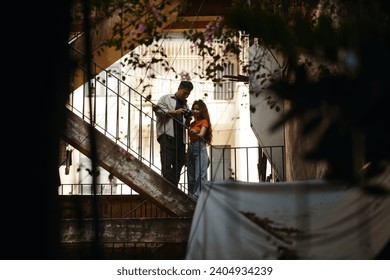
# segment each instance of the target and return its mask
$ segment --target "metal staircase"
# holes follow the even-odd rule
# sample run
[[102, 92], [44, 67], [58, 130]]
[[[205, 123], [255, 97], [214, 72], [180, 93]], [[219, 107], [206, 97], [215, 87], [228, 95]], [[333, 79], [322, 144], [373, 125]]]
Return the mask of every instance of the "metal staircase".
[[[95, 137], [97, 145], [96, 154], [97, 152], [97, 164], [108, 171], [141, 195], [165, 210], [173, 216], [191, 216], [195, 207], [195, 202], [185, 193], [167, 181], [159, 174], [143, 163], [116, 143], [95, 128]], [[68, 109], [67, 110], [67, 128], [63, 136], [63, 140], [70, 144], [89, 158], [91, 153], [89, 138], [89, 128], [90, 124], [85, 121]]]

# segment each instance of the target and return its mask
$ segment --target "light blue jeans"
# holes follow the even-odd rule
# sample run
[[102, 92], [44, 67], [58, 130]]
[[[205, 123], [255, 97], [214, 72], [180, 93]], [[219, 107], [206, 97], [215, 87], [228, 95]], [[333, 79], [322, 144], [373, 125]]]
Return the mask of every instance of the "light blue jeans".
[[197, 142], [190, 143], [188, 149], [188, 154], [187, 169], [188, 185], [189, 193], [197, 197], [199, 196], [201, 190], [201, 186], [207, 181], [208, 155], [206, 145], [203, 141], [195, 141]]

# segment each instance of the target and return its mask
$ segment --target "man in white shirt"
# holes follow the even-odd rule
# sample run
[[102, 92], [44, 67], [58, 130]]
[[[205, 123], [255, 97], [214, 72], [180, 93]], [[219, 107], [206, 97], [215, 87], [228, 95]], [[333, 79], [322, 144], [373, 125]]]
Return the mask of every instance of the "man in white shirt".
[[187, 103], [187, 99], [193, 89], [193, 84], [189, 81], [181, 81], [177, 91], [175, 94], [166, 94], [159, 99], [156, 106], [155, 111], [157, 118], [157, 139], [160, 144], [160, 155], [163, 177], [176, 186], [179, 185], [181, 171], [185, 163], [185, 150], [186, 136], [185, 129], [189, 124], [192, 117], [191, 111]]

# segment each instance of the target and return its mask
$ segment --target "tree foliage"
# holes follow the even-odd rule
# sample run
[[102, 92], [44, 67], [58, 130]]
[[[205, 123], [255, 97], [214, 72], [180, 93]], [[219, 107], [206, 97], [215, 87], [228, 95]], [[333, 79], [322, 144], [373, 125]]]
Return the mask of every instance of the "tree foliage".
[[[389, 62], [389, 26], [390, 4], [385, 1], [312, 1], [235, 1], [223, 18], [223, 23], [217, 23], [225, 31], [215, 30], [213, 39], [226, 46], [227, 53], [231, 50], [234, 55], [238, 55], [239, 48], [230, 47], [232, 41], [225, 38], [236, 38], [238, 31], [247, 35], [251, 44], [257, 40], [262, 45], [283, 55], [286, 59], [286, 67], [281, 70], [278, 81], [272, 83], [270, 89], [292, 106], [274, 127], [278, 127], [294, 119], [299, 119], [303, 125], [302, 138], [317, 130], [322, 130], [318, 144], [307, 154], [307, 158], [317, 161], [322, 160], [327, 161], [329, 168], [328, 178], [345, 180], [354, 182], [362, 180], [361, 168], [369, 163], [368, 176], [382, 171], [382, 164], [390, 159], [388, 126], [389, 112], [389, 71], [387, 66]], [[189, 38], [212, 54], [206, 43], [211, 41], [208, 32], [189, 33]], [[214, 62], [223, 61], [217, 56]], [[250, 75], [250, 68], [243, 68]]]
[[[244, 76], [251, 76], [265, 65], [260, 61], [244, 61], [245, 44], [249, 45], [258, 44], [283, 57], [285, 62], [276, 73], [255, 76], [279, 96], [290, 103], [290, 108], [273, 127], [276, 128], [298, 118], [302, 124], [302, 138], [314, 131], [322, 131], [317, 145], [306, 155], [309, 159], [327, 161], [329, 168], [329, 178], [353, 181], [362, 180], [360, 172], [362, 166], [369, 164], [372, 174], [379, 172], [383, 162], [388, 162], [390, 158], [388, 126], [389, 112], [387, 108], [389, 99], [389, 29], [390, 1], [296, 0], [250, 0], [232, 0], [229, 7], [223, 16], [209, 23], [204, 30], [189, 29], [184, 32], [184, 36], [193, 43], [195, 51], [207, 61], [203, 72], [196, 73], [202, 78], [210, 79], [217, 83], [221, 81], [221, 74], [230, 60], [240, 61], [241, 71]], [[167, 17], [163, 12], [167, 2], [121, 1], [123, 22], [127, 22], [126, 17], [132, 16], [131, 24], [136, 27], [128, 34], [122, 34], [126, 26], [118, 25], [107, 44], [122, 47], [126, 42], [126, 35], [136, 39], [136, 44], [151, 45], [163, 36], [161, 27], [167, 22]], [[175, 71], [165, 59], [164, 52], [156, 47], [157, 58], [149, 63], [163, 63], [168, 71]], [[134, 67], [147, 67], [134, 53], [125, 61]], [[130, 44], [124, 48], [131, 50], [134, 46]], [[268, 99], [270, 106], [275, 103]], [[260, 95], [259, 91], [250, 94]]]

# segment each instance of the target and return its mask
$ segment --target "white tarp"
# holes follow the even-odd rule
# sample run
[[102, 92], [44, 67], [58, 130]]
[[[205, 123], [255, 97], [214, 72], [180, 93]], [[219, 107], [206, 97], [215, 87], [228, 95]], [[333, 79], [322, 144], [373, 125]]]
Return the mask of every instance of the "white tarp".
[[390, 240], [390, 195], [373, 196], [368, 194], [359, 187], [340, 185], [320, 180], [313, 181], [264, 183], [251, 183], [231, 181], [208, 182], [203, 188], [195, 210], [187, 250], [186, 260], [211, 260], [234, 259], [238, 260], [269, 259], [302, 259], [306, 260], [315, 259], [327, 260], [336, 259], [374, 259]]

